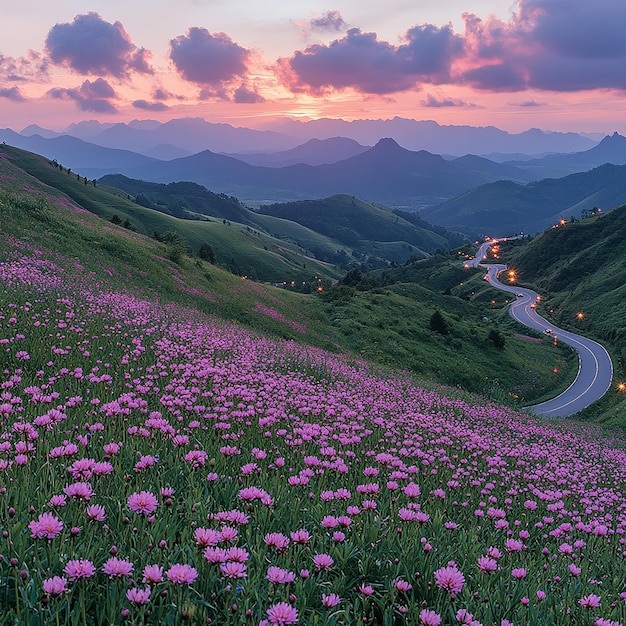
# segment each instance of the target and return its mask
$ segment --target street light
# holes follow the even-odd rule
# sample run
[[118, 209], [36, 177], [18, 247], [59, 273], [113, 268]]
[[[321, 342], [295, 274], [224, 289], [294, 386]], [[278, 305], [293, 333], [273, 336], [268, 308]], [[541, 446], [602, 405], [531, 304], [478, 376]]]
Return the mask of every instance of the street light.
[[583, 320], [585, 316], [586, 315], [582, 312], [577, 312], [576, 314], [576, 318], [579, 320]]

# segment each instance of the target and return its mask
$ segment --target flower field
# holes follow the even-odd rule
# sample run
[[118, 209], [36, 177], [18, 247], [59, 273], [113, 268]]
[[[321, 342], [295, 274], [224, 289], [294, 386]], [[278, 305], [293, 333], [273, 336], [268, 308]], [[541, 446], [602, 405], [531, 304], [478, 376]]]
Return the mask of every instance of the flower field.
[[626, 625], [626, 444], [621, 436], [566, 422], [547, 422], [444, 389], [436, 392], [419, 388], [408, 378], [383, 376], [368, 365], [293, 343], [267, 339], [191, 310], [149, 301], [136, 294], [112, 289], [102, 277], [82, 273], [75, 261], [13, 246], [3, 249], [0, 265], [0, 624], [341, 624]]

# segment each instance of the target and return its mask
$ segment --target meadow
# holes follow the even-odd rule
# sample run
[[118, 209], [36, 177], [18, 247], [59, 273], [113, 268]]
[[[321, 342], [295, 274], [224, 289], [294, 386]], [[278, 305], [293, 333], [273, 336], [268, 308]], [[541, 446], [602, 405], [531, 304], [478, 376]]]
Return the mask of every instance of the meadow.
[[188, 306], [158, 300], [105, 272], [87, 269], [76, 256], [51, 251], [39, 243], [8, 235], [0, 247], [0, 351], [0, 600], [2, 624], [331, 624], [515, 625], [554, 624], [614, 626], [626, 624], [626, 442], [621, 434], [566, 421], [545, 421], [446, 387], [424, 389], [407, 374], [390, 375], [367, 363], [286, 340], [267, 338]]

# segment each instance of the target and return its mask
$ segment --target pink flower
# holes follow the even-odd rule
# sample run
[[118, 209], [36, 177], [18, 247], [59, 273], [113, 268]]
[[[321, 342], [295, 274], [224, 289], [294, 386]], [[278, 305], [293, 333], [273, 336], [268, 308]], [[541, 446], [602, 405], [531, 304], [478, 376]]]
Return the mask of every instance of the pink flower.
[[460, 608], [457, 612], [455, 616], [457, 621], [461, 624], [465, 624], [470, 625], [473, 621], [473, 615], [467, 611], [468, 610], [464, 608]]
[[540, 601], [544, 600], [547, 596], [547, 594], [542, 590], [537, 590], [536, 595], [537, 599]]
[[150, 515], [157, 509], [158, 501], [156, 495], [148, 491], [143, 491], [139, 492], [136, 492], [130, 495], [127, 500], [127, 506], [134, 512], [139, 514]]
[[517, 568], [512, 570], [511, 574], [513, 578], [520, 579], [525, 578], [525, 577], [527, 573], [525, 568]]
[[420, 620], [424, 626], [439, 626], [441, 623], [441, 616], [434, 611], [427, 609], [422, 609], [419, 614]]
[[601, 601], [601, 597], [594, 594], [590, 594], [583, 597], [579, 600], [579, 604], [584, 607], [589, 608], [596, 608], [600, 605]]
[[82, 482], [77, 482], [66, 486], [63, 490], [66, 495], [73, 498], [89, 501], [92, 497], [93, 493], [92, 487], [90, 483]]
[[50, 578], [43, 580], [42, 585], [44, 592], [49, 595], [60, 595], [68, 590], [66, 586], [67, 584], [67, 579], [64, 577], [55, 576]]
[[127, 599], [133, 604], [138, 606], [147, 604], [149, 602], [151, 593], [151, 589], [147, 587], [143, 589], [136, 587], [127, 590], [126, 595]]
[[325, 528], [334, 528], [339, 525], [339, 523], [336, 517], [332, 516], [326, 516], [321, 520], [321, 525]]
[[478, 566], [481, 571], [485, 573], [490, 573], [495, 572], [498, 568], [497, 562], [493, 559], [487, 556], [482, 556], [478, 558]]
[[408, 582], [401, 579], [397, 579], [392, 582], [392, 583], [399, 591], [406, 592], [411, 590], [412, 589], [412, 585]]
[[64, 573], [66, 573], [71, 581], [74, 581], [78, 579], [87, 578], [94, 576], [96, 569], [93, 563], [88, 560], [70, 560], [64, 568]]
[[455, 567], [449, 566], [436, 570], [434, 573], [435, 581], [437, 586], [451, 593], [456, 593], [460, 592], [464, 585], [465, 581], [464, 575]]
[[58, 535], [62, 530], [64, 526], [62, 521], [56, 517], [51, 513], [40, 514], [37, 521], [33, 520], [28, 525], [31, 532], [31, 537], [35, 538], [52, 539]]
[[213, 529], [201, 528], [195, 528], [195, 536], [197, 545], [201, 547], [214, 546], [218, 544], [222, 539], [221, 533]]
[[283, 550], [287, 548], [289, 544], [290, 540], [286, 536], [282, 534], [277, 532], [272, 532], [274, 533], [269, 533], [264, 536], [264, 540], [265, 544], [278, 550]]
[[313, 556], [313, 561], [317, 571], [326, 570], [332, 566], [334, 562], [331, 556], [327, 554], [317, 554]]
[[247, 568], [245, 564], [235, 561], [229, 561], [220, 565], [220, 569], [225, 577], [233, 579], [244, 578], [247, 576]]
[[227, 551], [222, 548], [209, 546], [204, 550], [204, 556], [209, 562], [214, 564], [227, 562], [228, 558]]
[[307, 543], [310, 539], [310, 535], [308, 531], [304, 529], [300, 529], [290, 533], [291, 540], [296, 544], [303, 544]]
[[191, 584], [198, 578], [198, 570], [187, 564], [173, 564], [166, 573], [166, 576], [169, 581], [178, 584]]
[[341, 598], [336, 594], [332, 593], [330, 594], [322, 594], [322, 603], [325, 608], [331, 608], [337, 606], [341, 602]]
[[421, 494], [421, 490], [420, 486], [410, 481], [407, 485], [402, 488], [403, 493], [409, 498], [413, 498], [417, 497]]
[[572, 563], [568, 565], [568, 567], [569, 571], [572, 576], [578, 576], [581, 572], [581, 568], [577, 566], [573, 563]]
[[249, 558], [249, 553], [245, 549], [235, 546], [226, 549], [226, 557], [227, 561], [233, 561], [242, 563], [247, 561]]
[[103, 566], [102, 571], [107, 575], [111, 577], [123, 577], [129, 575], [133, 568], [132, 562], [120, 559], [116, 557], [110, 557]]
[[103, 506], [95, 504], [87, 507], [86, 512], [87, 517], [93, 521], [104, 521], [106, 518], [105, 510]]
[[280, 568], [275, 566], [269, 566], [266, 577], [269, 581], [275, 584], [287, 584], [294, 581], [296, 577], [296, 574], [285, 569]]
[[155, 563], [151, 565], [145, 565], [143, 572], [143, 582], [151, 583], [155, 584], [163, 581], [163, 568]]
[[48, 503], [48, 505], [55, 508], [59, 508], [61, 507], [66, 506], [67, 501], [66, 500], [66, 496], [64, 495], [53, 495], [50, 499]]
[[372, 586], [370, 585], [361, 584], [359, 588], [360, 593], [365, 594], [363, 595], [369, 596], [373, 595], [374, 591]]
[[269, 623], [274, 624], [295, 624], [298, 620], [298, 614], [297, 610], [286, 602], [279, 602], [271, 607], [266, 611]]

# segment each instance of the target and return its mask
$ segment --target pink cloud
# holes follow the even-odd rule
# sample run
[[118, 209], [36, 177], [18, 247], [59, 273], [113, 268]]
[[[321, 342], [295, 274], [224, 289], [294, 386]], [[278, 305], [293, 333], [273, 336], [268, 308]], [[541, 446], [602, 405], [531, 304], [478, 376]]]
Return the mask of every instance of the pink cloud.
[[96, 12], [90, 12], [84, 15], [77, 15], [71, 23], [57, 24], [50, 29], [46, 41], [46, 48], [51, 60], [56, 64], [66, 66], [82, 75], [93, 74], [121, 78], [127, 76], [132, 71], [149, 74], [153, 72], [149, 64], [150, 53], [143, 48], [137, 48], [119, 20], [113, 24], [103, 20]]
[[26, 100], [26, 99], [21, 93], [18, 87], [14, 86], [9, 88], [0, 88], [0, 97], [16, 102], [22, 102]]

